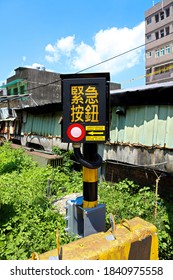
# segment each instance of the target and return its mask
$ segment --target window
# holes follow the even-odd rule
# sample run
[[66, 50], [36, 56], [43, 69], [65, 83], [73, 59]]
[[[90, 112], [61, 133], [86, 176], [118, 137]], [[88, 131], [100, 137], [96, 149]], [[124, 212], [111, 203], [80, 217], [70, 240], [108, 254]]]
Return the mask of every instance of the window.
[[152, 52], [150, 51], [148, 52], [147, 53], [147, 58], [150, 58], [152, 56]]
[[20, 86], [20, 94], [24, 94], [25, 93], [25, 89], [24, 86]]
[[163, 10], [160, 14], [160, 19], [163, 20], [164, 18], [164, 14]]
[[151, 24], [152, 20], [152, 18], [150, 17], [148, 18], [147, 19], [147, 24]]
[[166, 45], [165, 53], [168, 54], [170, 54], [170, 45]]
[[8, 89], [7, 91], [7, 95], [11, 95], [11, 89]]
[[164, 56], [165, 51], [163, 46], [160, 50], [160, 56]]
[[159, 31], [155, 32], [155, 37], [157, 41], [159, 38], [159, 32], [157, 32]]
[[159, 22], [159, 15], [157, 13], [155, 16], [155, 21], [156, 23]]
[[167, 64], [163, 66], [160, 66], [160, 70], [159, 68], [160, 72], [160, 73], [164, 73], [169, 72], [170, 66], [169, 68], [169, 64]]
[[165, 72], [169, 72], [171, 69], [171, 64], [167, 64], [165, 68]]
[[171, 16], [170, 15], [170, 8], [168, 8], [165, 10], [166, 16], [167, 17]]
[[16, 95], [18, 94], [18, 88], [14, 88], [13, 90], [13, 94]]
[[155, 67], [154, 70], [155, 75], [161, 74], [160, 73], [160, 67]]
[[156, 68], [154, 70], [155, 74], [156, 75], [161, 74], [167, 72], [169, 68], [165, 65], [163, 66], [154, 67]]
[[165, 28], [165, 35], [169, 35], [170, 32], [169, 29], [170, 31], [169, 26]]
[[158, 50], [155, 51], [155, 55], [156, 59], [158, 57], [160, 57], [160, 51]]
[[164, 36], [164, 29], [161, 29], [160, 32], [160, 37], [163, 38]]
[[147, 41], [151, 41], [151, 34], [150, 34], [148, 35], [147, 36]]
[[165, 73], [165, 67], [160, 67], [160, 73]]
[[152, 68], [148, 68], [146, 71], [146, 75], [148, 75], [149, 76], [152, 72]]

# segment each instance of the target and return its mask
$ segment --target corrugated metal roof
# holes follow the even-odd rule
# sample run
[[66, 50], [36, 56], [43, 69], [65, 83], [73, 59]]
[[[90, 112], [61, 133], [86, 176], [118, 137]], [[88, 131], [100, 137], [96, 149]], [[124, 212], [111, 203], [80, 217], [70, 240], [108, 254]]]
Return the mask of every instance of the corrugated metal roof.
[[51, 113], [55, 112], [62, 111], [62, 105], [61, 101], [60, 103], [54, 102], [56, 103], [50, 103], [42, 105], [34, 106], [31, 107], [31, 106], [23, 108], [19, 108], [19, 110], [17, 107], [16, 111], [20, 112], [24, 111], [28, 112], [32, 114], [43, 114], [48, 113], [52, 112]]
[[173, 104], [173, 93], [172, 95], [173, 87], [173, 82], [168, 82], [164, 83], [160, 83], [149, 85], [143, 86], [143, 87], [115, 90], [111, 90], [110, 93], [111, 102], [111, 106], [126, 105], [138, 105], [147, 104], [151, 105], [168, 104]]
[[31, 95], [29, 94], [22, 94], [20, 95], [8, 95], [0, 96], [0, 102], [6, 102], [15, 100], [20, 99], [24, 97], [27, 97]]
[[145, 91], [149, 89], [153, 89], [164, 88], [173, 87], [173, 81], [169, 81], [171, 82], [159, 83], [157, 83], [149, 85], [146, 85], [138, 87], [133, 88], [121, 89], [111, 90], [111, 94], [116, 93], [130, 92], [141, 91]]

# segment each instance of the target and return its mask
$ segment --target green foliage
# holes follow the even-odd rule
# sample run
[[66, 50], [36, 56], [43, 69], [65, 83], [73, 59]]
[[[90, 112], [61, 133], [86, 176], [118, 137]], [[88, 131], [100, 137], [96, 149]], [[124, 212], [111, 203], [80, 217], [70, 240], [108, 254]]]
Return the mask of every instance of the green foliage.
[[74, 154], [73, 150], [70, 150], [66, 151], [62, 150], [59, 148], [55, 146], [52, 149], [52, 150], [55, 154], [63, 156], [63, 165], [59, 167], [60, 170], [64, 172], [69, 174], [69, 172], [73, 171], [73, 166]]
[[137, 216], [146, 219], [150, 219], [153, 215], [153, 211], [152, 204], [154, 208], [154, 193], [151, 192], [149, 188], [145, 187], [144, 188], [140, 188], [132, 182], [127, 180], [123, 181], [112, 185], [111, 184], [105, 183], [100, 184], [99, 189], [100, 201], [106, 204], [107, 211], [107, 215], [106, 219], [107, 223], [107, 227], [109, 227], [109, 213], [113, 214], [117, 223], [119, 223], [123, 218], [130, 219]]
[[99, 188], [100, 202], [106, 204], [106, 223], [107, 229], [110, 227], [109, 216], [110, 212], [115, 216], [116, 223], [119, 223], [123, 218], [130, 219], [134, 217], [139, 217], [153, 224], [157, 227], [158, 231], [159, 245], [159, 259], [173, 259], [173, 208], [172, 199], [168, 200], [161, 198], [157, 198], [157, 214], [156, 218], [154, 217], [155, 203], [155, 190], [148, 187], [144, 187], [142, 188], [127, 179], [116, 184], [110, 184], [106, 182], [100, 183]]
[[29, 156], [27, 157], [25, 156], [24, 151], [25, 150], [19, 149], [13, 149], [11, 148], [11, 144], [5, 142], [3, 146], [0, 146], [0, 175], [4, 173], [9, 173], [15, 170], [19, 171], [22, 169], [28, 169], [28, 168], [36, 166], [36, 164]]
[[82, 177], [81, 172], [72, 171], [70, 172], [64, 172], [61, 167], [57, 167], [56, 169], [52, 170], [52, 174], [50, 176], [51, 185], [50, 186], [50, 193], [52, 196], [61, 197], [66, 195], [70, 193], [78, 192], [82, 192]]
[[[63, 216], [54, 211], [50, 199], [46, 196], [47, 192], [47, 182], [54, 174], [54, 184], [61, 178], [60, 171], [55, 169], [53, 174], [51, 167], [43, 168], [36, 167], [29, 157], [25, 155], [24, 151], [20, 150], [11, 149], [10, 145], [5, 145], [0, 152], [1, 169], [0, 184], [0, 259], [26, 259], [30, 257], [32, 252], [36, 251], [40, 253], [47, 251], [56, 247], [55, 238], [55, 232], [57, 228], [59, 228], [61, 244], [68, 243], [72, 239], [65, 231], [65, 220]], [[8, 167], [11, 163], [12, 168], [3, 168], [3, 162], [8, 163]], [[65, 183], [67, 178], [61, 179], [61, 187]], [[61, 189], [58, 193], [58, 185], [56, 195], [61, 195]], [[19, 165], [19, 156], [20, 154], [21, 161]], [[73, 191], [73, 187], [67, 189]], [[7, 162], [6, 156], [8, 156], [8, 160]]]
[[167, 199], [159, 199], [158, 202], [158, 213], [157, 218], [155, 221], [156, 226], [158, 230], [159, 242], [159, 253], [162, 259], [168, 260], [173, 259], [173, 202], [172, 204], [173, 199], [171, 198]]
[[[22, 149], [17, 150], [11, 148], [10, 144], [4, 144], [0, 149], [0, 259], [27, 259], [31, 257], [32, 252], [43, 253], [56, 247], [55, 232], [58, 227], [60, 235], [60, 241], [62, 245], [74, 240], [65, 231], [65, 219], [52, 206], [51, 200], [62, 197], [70, 193], [77, 192], [82, 193], [82, 173], [74, 171], [71, 159], [74, 156], [72, 152], [63, 153], [65, 165], [61, 167], [53, 168], [50, 166], [43, 168], [37, 167], [30, 157], [26, 155]], [[156, 225], [158, 230], [159, 242], [159, 255], [160, 259], [173, 259], [173, 210], [172, 199], [168, 200], [160, 198], [157, 199], [157, 217], [154, 216], [154, 210], [156, 206], [155, 190], [148, 187], [142, 188], [127, 179], [121, 182], [113, 184], [107, 182], [99, 183], [98, 189], [99, 199], [99, 203], [106, 203], [106, 225], [107, 229], [110, 227], [109, 214], [113, 213], [117, 224], [122, 218], [130, 219], [137, 216], [142, 218]]]
[[16, 171], [10, 174], [2, 175], [0, 179], [1, 208], [0, 213], [0, 259], [28, 259], [33, 251], [44, 252], [53, 248], [55, 248], [55, 233], [56, 227], [60, 229], [61, 240], [62, 244], [69, 242], [69, 237], [64, 233], [65, 224], [64, 217], [54, 212], [50, 202], [46, 196], [46, 184], [50, 169], [45, 172], [44, 168], [32, 169], [21, 171], [19, 175]]

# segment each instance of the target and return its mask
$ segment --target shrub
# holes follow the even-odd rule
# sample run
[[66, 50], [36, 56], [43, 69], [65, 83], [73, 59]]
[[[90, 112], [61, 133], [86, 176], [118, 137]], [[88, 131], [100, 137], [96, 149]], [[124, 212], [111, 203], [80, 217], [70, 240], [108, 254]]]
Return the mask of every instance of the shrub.
[[171, 199], [165, 199], [158, 197], [157, 200], [157, 215], [155, 218], [155, 203], [156, 199], [155, 194], [155, 190], [148, 187], [140, 187], [127, 179], [115, 184], [110, 184], [106, 182], [102, 183], [99, 187], [100, 201], [101, 202], [106, 204], [106, 225], [109, 229], [109, 213], [113, 214], [117, 223], [119, 223], [122, 218], [130, 219], [134, 217], [139, 217], [153, 224], [157, 227], [158, 232], [159, 246], [159, 259], [173, 259], [173, 207]]
[[[65, 222], [64, 217], [54, 210], [52, 206], [51, 200], [55, 198], [59, 198], [73, 192], [82, 192], [82, 176], [81, 172], [76, 172], [67, 161], [65, 167], [58, 167], [53, 169], [50, 165], [45, 168], [37, 167], [30, 157], [26, 155], [22, 149], [17, 150], [11, 148], [10, 144], [6, 144], [0, 148], [0, 259], [27, 259], [31, 257], [31, 253], [35, 251], [42, 253], [56, 247], [55, 234], [56, 229], [59, 228], [60, 237], [60, 241], [62, 245], [74, 240], [65, 231]], [[141, 187], [126, 178], [126, 180], [113, 184], [106, 182], [98, 184], [99, 203], [106, 203], [106, 228], [110, 228], [109, 214], [112, 212], [118, 224], [122, 218], [130, 219], [138, 216], [156, 225], [158, 230], [159, 242], [159, 255], [160, 259], [173, 259], [173, 207], [171, 198], [165, 199], [158, 197], [156, 202], [155, 190], [148, 187]], [[155, 215], [155, 208], [157, 204], [157, 215]], [[49, 186], [49, 196], [47, 196], [48, 190]]]

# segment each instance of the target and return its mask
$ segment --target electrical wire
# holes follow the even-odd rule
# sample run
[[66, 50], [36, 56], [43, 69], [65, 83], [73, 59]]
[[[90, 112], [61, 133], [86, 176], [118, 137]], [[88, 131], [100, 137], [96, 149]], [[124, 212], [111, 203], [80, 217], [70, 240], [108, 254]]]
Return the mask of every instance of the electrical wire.
[[[77, 72], [74, 74], [78, 74], [92, 68], [107, 62], [114, 59], [126, 54], [140, 48], [145, 46], [145, 44], [143, 44], [134, 48], [119, 54], [109, 58], [96, 64], [92, 65]], [[56, 80], [48, 83], [46, 84], [42, 84], [38, 86], [24, 90], [24, 92], [28, 92], [38, 89], [42, 87], [45, 87], [56, 83], [61, 82], [61, 79], [60, 78]]]
[[[119, 54], [115, 56], [109, 58], [96, 64], [92, 65], [77, 72], [74, 74], [78, 74], [92, 68], [102, 64], [109, 61], [119, 57], [135, 50], [145, 46], [145, 44], [138, 46], [134, 48]], [[45, 87], [56, 83], [61, 82], [61, 79], [60, 78], [56, 80], [48, 83], [46, 84], [42, 84], [38, 86], [25, 90], [23, 90], [28, 92], [30, 91], [34, 91], [32, 90], [38, 89], [42, 87]]]
[[128, 53], [135, 50], [145, 46], [145, 44], [143, 44], [134, 48], [119, 54], [107, 59], [100, 62], [94, 65], [88, 67], [77, 72], [76, 74], [80, 73], [89, 69], [97, 66], [109, 61], [119, 57]]
[[[109, 61], [117, 58], [133, 51], [143, 47], [154, 42], [155, 41], [156, 41], [158, 40], [155, 40], [151, 41], [147, 42], [149, 43], [145, 43], [143, 44], [138, 46], [124, 52], [117, 55], [111, 57], [98, 63], [94, 64], [83, 69], [75, 73], [76, 74], [78, 74], [85, 71], [90, 69], [107, 62]], [[36, 89], [40, 89], [39, 88], [48, 86], [62, 81], [61, 80], [60, 78], [58, 79], [53, 81], [45, 84], [42, 84], [38, 86], [24, 90], [24, 92], [27, 92], [32, 91]], [[169, 35], [173, 34], [173, 32], [172, 32], [170, 33], [169, 34]], [[150, 73], [149, 75], [151, 75]], [[132, 78], [131, 80], [133, 80]]]
[[[115, 59], [128, 53], [138, 49], [144, 47], [149, 44], [154, 43], [152, 42], [157, 41], [156, 39], [151, 42], [150, 40], [148, 43], [144, 43], [144, 44], [138, 46], [124, 52], [117, 55], [111, 57], [98, 63], [92, 65], [85, 68], [81, 70], [76, 72], [75, 74], [78, 74], [90, 69], [107, 62], [111, 60]], [[36, 89], [43, 86], [47, 86], [61, 81], [61, 79], [57, 79], [59, 80], [56, 80], [47, 84], [41, 85], [32, 89], [28, 89], [31, 90]], [[170, 32], [169, 35], [173, 34], [173, 32]], [[152, 74], [148, 74], [143, 76], [144, 77], [148, 75], [150, 75]], [[131, 80], [133, 80], [132, 78]]]

